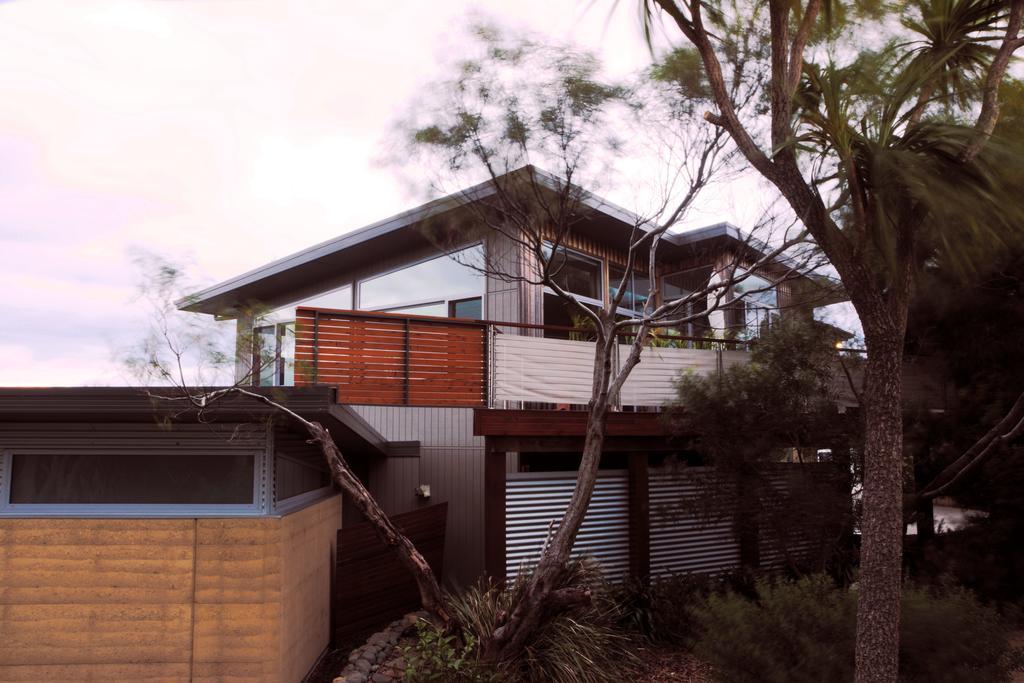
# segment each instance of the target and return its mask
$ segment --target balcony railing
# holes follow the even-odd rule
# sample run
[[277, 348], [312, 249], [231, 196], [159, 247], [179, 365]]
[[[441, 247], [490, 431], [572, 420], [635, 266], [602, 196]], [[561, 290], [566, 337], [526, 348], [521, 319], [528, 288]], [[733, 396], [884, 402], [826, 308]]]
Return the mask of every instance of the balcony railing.
[[296, 320], [296, 385], [329, 384], [338, 387], [338, 402], [358, 404], [485, 406], [487, 394], [487, 323], [442, 318], [298, 308]]
[[[356, 404], [513, 408], [532, 407], [568, 408], [586, 405], [590, 399], [595, 343], [578, 339], [587, 332], [551, 326], [378, 313], [300, 308], [297, 313], [295, 343], [295, 385], [326, 384], [336, 386], [338, 402]], [[708, 377], [749, 359], [749, 341], [702, 338], [672, 337], [644, 350], [640, 365], [634, 368], [615, 401], [617, 407], [651, 408], [661, 406], [676, 398], [676, 381], [682, 372]], [[929, 365], [911, 361], [905, 367], [905, 400], [933, 407], [946, 407], [941, 374]], [[845, 371], [837, 367], [835, 385], [838, 402], [853, 407], [858, 401]], [[613, 364], [622, 364], [629, 350], [628, 338], [614, 348]], [[860, 374], [855, 367], [850, 370], [856, 387]], [[547, 337], [541, 334], [578, 337], [570, 339]]]

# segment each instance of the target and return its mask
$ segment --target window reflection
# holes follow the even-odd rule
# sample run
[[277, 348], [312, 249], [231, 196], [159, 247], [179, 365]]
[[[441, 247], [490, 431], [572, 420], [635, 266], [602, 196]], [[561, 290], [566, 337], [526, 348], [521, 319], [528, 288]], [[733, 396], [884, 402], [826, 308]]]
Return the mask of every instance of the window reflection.
[[551, 263], [550, 271], [552, 280], [563, 290], [578, 296], [590, 299], [599, 303], [603, 302], [602, 287], [602, 264], [600, 260], [594, 259], [561, 246], [552, 257], [552, 246], [545, 244], [544, 249], [545, 257], [550, 259]]
[[260, 326], [255, 329], [254, 341], [256, 348], [255, 359], [258, 365], [253, 372], [258, 376], [258, 386], [294, 386], [295, 354], [295, 326], [294, 322]]
[[734, 296], [744, 298], [735, 306], [734, 321], [729, 321], [739, 328], [736, 333], [743, 338], [752, 338], [764, 333], [771, 327], [778, 318], [778, 301], [776, 288], [766, 279], [752, 274], [734, 287]]
[[[663, 280], [663, 296], [666, 303], [684, 298], [704, 289], [709, 285], [713, 272], [712, 266], [704, 266], [683, 271], [666, 276]], [[679, 318], [693, 316], [691, 320], [676, 327], [680, 335], [687, 337], [710, 337], [711, 326], [708, 314], [709, 298], [714, 300], [714, 293], [707, 296], [699, 296], [680, 305], [672, 315]]]
[[440, 305], [439, 313], [427, 313], [431, 315], [447, 316], [447, 302], [481, 296], [484, 288], [483, 275], [476, 269], [483, 266], [483, 249], [480, 244], [448, 255], [442, 256], [389, 273], [362, 281], [359, 285], [359, 308], [363, 310], [401, 310], [409, 313], [411, 308]]
[[[650, 292], [650, 279], [645, 275], [634, 271], [625, 282], [625, 292], [619, 305], [619, 311], [631, 311], [637, 313], [642, 313]], [[609, 266], [609, 294], [612, 299], [617, 295], [619, 286], [622, 281], [625, 269], [617, 266]]]

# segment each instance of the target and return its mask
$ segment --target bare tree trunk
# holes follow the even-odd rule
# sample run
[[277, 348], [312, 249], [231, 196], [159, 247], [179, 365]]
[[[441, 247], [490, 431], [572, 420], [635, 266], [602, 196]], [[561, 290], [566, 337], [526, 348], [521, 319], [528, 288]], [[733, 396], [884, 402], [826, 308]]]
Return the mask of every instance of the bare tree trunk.
[[896, 329], [867, 336], [866, 395], [872, 397], [865, 405], [865, 439], [862, 531], [856, 641], [856, 683], [893, 683], [897, 680], [902, 558], [902, 509], [903, 475], [901, 388], [902, 366], [902, 337]]
[[[606, 387], [591, 403], [583, 452], [573, 495], [559, 526], [543, 551], [529, 583], [520, 601], [506, 622], [496, 630], [490, 643], [485, 646], [484, 656], [493, 660], [509, 659], [521, 652], [532, 633], [551, 615], [590, 600], [590, 591], [573, 588], [560, 590], [558, 586], [564, 577], [574, 541], [585, 516], [596, 483], [603, 447], [609, 402], [609, 395]], [[599, 342], [596, 349], [595, 370], [595, 386], [607, 387], [611, 368], [611, 357], [606, 346]]]
[[328, 431], [318, 423], [302, 421], [312, 442], [318, 445], [324, 454], [334, 479], [346, 494], [350, 496], [358, 509], [364, 514], [383, 542], [394, 550], [402, 563], [414, 577], [419, 591], [423, 608], [435, 616], [445, 630], [449, 630], [452, 625], [439, 584], [428, 562], [403, 533], [397, 529], [349, 467]]

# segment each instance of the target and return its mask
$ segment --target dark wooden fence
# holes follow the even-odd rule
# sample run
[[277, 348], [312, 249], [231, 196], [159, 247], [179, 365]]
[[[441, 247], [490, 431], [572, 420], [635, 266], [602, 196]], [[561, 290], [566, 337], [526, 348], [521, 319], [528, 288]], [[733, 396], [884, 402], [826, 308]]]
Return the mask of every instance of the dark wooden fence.
[[[421, 602], [415, 581], [394, 552], [381, 541], [369, 523], [362, 523], [338, 531], [336, 584], [334, 606], [335, 642], [340, 644], [368, 633], [392, 620], [418, 608]], [[442, 574], [447, 510], [447, 502], [392, 516], [392, 520], [410, 539], [427, 560], [439, 580]]]

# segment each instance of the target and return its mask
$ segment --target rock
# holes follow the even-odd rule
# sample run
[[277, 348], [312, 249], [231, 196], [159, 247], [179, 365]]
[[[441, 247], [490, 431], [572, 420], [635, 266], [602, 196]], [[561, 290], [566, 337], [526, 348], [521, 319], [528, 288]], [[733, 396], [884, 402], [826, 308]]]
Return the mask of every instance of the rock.
[[388, 633], [383, 631], [371, 635], [367, 642], [370, 645], [375, 645], [379, 646], [386, 643], [388, 639]]
[[352, 673], [345, 677], [344, 683], [367, 683], [368, 679], [366, 675], [362, 673]]
[[355, 668], [360, 672], [364, 673], [368, 673], [372, 667], [372, 663], [366, 659], [360, 658], [355, 663]]
[[363, 646], [361, 656], [367, 659], [371, 659], [377, 655], [381, 648], [374, 644]]
[[371, 679], [372, 683], [394, 683], [395, 679], [389, 675], [379, 672], [373, 675]]
[[348, 657], [348, 662], [353, 663], [359, 658], [360, 654], [360, 648], [357, 648], [351, 652]]

